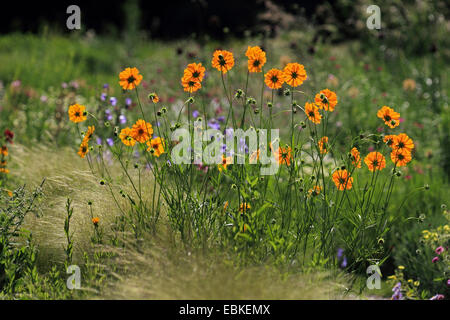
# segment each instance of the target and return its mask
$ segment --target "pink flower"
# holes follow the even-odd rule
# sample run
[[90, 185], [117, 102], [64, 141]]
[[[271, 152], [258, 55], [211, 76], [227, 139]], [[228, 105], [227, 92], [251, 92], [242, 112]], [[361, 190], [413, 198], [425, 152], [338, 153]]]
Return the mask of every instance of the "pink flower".
[[439, 255], [444, 251], [444, 248], [441, 246], [440, 246], [436, 248], [435, 252]]
[[383, 132], [383, 127], [378, 127], [377, 130], [377, 132]]
[[406, 174], [405, 179], [408, 180], [412, 179], [412, 176], [411, 175], [407, 175]]
[[372, 147], [371, 145], [368, 149], [369, 152], [372, 152], [374, 149], [373, 145]]
[[400, 117], [399, 120], [400, 123], [404, 122], [404, 118]]
[[439, 259], [437, 256], [432, 259], [432, 263], [435, 263], [440, 260]]

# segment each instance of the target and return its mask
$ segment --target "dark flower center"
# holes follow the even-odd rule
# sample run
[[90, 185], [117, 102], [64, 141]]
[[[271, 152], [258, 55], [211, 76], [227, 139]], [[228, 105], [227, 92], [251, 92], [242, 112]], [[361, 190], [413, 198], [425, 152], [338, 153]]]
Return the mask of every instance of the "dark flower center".
[[133, 76], [131, 76], [127, 79], [128, 83], [132, 83], [137, 79]]
[[405, 146], [404, 142], [399, 142], [398, 145], [399, 148], [404, 148]]
[[143, 135], [144, 134], [144, 130], [142, 128], [138, 130], [139, 135]]
[[310, 117], [314, 117], [314, 112], [312, 111], [310, 111], [309, 114]]
[[196, 78], [200, 76], [200, 73], [197, 71], [196, 70], [193, 74], [193, 77]]
[[75, 116], [78, 117], [80, 117], [80, 112], [75, 112]]
[[401, 154], [399, 154], [398, 157], [399, 160], [403, 160], [405, 157]]
[[273, 83], [277, 83], [278, 81], [278, 77], [276, 76], [272, 76], [271, 80]]
[[255, 67], [258, 67], [260, 65], [260, 61], [259, 60], [255, 60], [253, 63], [254, 68]]
[[296, 79], [298, 75], [297, 74], [296, 72], [292, 72], [291, 77], [294, 79]]
[[391, 119], [392, 118], [388, 115], [385, 115], [384, 117], [385, 121], [390, 121]]
[[377, 167], [379, 163], [378, 164], [378, 160], [374, 160], [372, 164], [373, 164], [374, 167]]

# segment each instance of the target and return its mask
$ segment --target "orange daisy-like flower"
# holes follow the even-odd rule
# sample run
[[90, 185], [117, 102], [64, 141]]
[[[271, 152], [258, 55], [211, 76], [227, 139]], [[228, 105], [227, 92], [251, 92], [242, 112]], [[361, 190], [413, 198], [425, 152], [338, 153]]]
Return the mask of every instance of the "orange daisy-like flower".
[[256, 47], [248, 47], [246, 54], [248, 58], [248, 71], [253, 73], [256, 72], [261, 72], [263, 67], [266, 62], [266, 53], [258, 46], [254, 46]]
[[159, 100], [159, 96], [155, 93], [154, 92], [150, 94], [149, 93], [149, 98], [154, 104], [158, 103], [160, 99]]
[[319, 92], [315, 97], [315, 102], [318, 107], [327, 111], [333, 111], [338, 102], [336, 93], [328, 89], [324, 89]]
[[10, 173], [10, 170], [6, 168], [0, 168], [0, 173], [2, 173], [6, 174]]
[[80, 146], [79, 148], [78, 155], [82, 158], [84, 158], [89, 151], [89, 147], [87, 142], [83, 141]]
[[292, 158], [292, 151], [290, 147], [283, 148], [279, 147], [278, 149], [278, 153], [279, 154], [275, 153], [275, 159], [281, 166], [281, 164], [285, 164], [288, 166], [290, 166]]
[[87, 118], [87, 114], [85, 106], [77, 104], [76, 104], [69, 106], [68, 112], [70, 121], [77, 123], [85, 121]]
[[312, 188], [308, 190], [308, 195], [311, 196], [315, 196], [319, 195], [322, 189], [321, 187], [316, 185]]
[[198, 81], [192, 80], [191, 78], [187, 77], [183, 77], [181, 80], [182, 85], [184, 89], [184, 91], [192, 93], [200, 89], [201, 87], [201, 83]]
[[218, 166], [219, 171], [227, 170], [227, 166], [232, 163], [232, 158], [230, 157], [225, 157], [223, 154], [222, 157], [222, 161]]
[[132, 129], [129, 128], [129, 127], [125, 127], [127, 128], [122, 129], [119, 135], [119, 137], [123, 143], [124, 144], [127, 146], [134, 146], [136, 142], [136, 141], [132, 136]]
[[390, 147], [392, 147], [394, 142], [394, 140], [396, 136], [394, 135], [386, 135], [383, 139], [384, 142]]
[[83, 142], [89, 142], [92, 137], [93, 134], [95, 130], [95, 126], [89, 126], [88, 129], [85, 134], [83, 140]]
[[272, 89], [277, 89], [281, 88], [283, 83], [284, 83], [284, 75], [282, 71], [274, 68], [270, 70], [265, 74], [265, 82], [268, 87]]
[[128, 67], [119, 74], [119, 81], [120, 87], [121, 85], [124, 90], [131, 90], [138, 86], [144, 77], [140, 73], [139, 75], [139, 71], [136, 67], [130, 68]]
[[397, 167], [406, 166], [406, 164], [410, 162], [412, 159], [412, 157], [411, 152], [406, 149], [400, 149], [396, 150], [393, 150], [391, 153], [391, 159]]
[[338, 189], [339, 190], [349, 190], [352, 188], [353, 178], [352, 176], [351, 178], [347, 170], [341, 170], [339, 169], [334, 172], [332, 176], [333, 181]]
[[319, 109], [315, 104], [307, 102], [305, 105], [305, 112], [309, 120], [316, 124], [320, 124], [322, 116], [319, 112]]
[[228, 51], [224, 50], [216, 50], [213, 55], [212, 64], [212, 66], [223, 73], [225, 73], [230, 70], [234, 65], [234, 58], [232, 53]]
[[386, 162], [385, 158], [381, 153], [377, 152], [373, 152], [369, 153], [364, 160], [370, 171], [381, 170], [386, 167]]
[[385, 106], [384, 106], [377, 112], [377, 116], [384, 121], [386, 125], [387, 125], [391, 128], [396, 128], [399, 124], [400, 115], [397, 111], [396, 113], [392, 108]]
[[6, 146], [2, 146], [1, 149], [1, 154], [6, 157], [7, 155], [8, 157], [8, 148]]
[[98, 224], [100, 221], [99, 217], [94, 217], [93, 219], [92, 217], [92, 222], [94, 225], [98, 225]]
[[361, 160], [360, 153], [356, 147], [353, 147], [351, 150], [351, 152], [352, 164], [355, 165], [356, 168], [361, 168]]
[[164, 149], [165, 144], [164, 139], [160, 138], [161, 137], [157, 137], [153, 139], [150, 140], [152, 141], [147, 141], [147, 145], [150, 147], [146, 150], [154, 153], [152, 154], [156, 156], [157, 157], [158, 157], [163, 153], [165, 152]]
[[184, 73], [183, 77], [185, 77], [193, 81], [203, 82], [201, 81], [203, 80], [205, 73], [205, 69], [202, 65], [201, 63], [192, 63], [188, 65], [184, 71]]
[[414, 148], [414, 144], [412, 139], [408, 137], [405, 133], [400, 133], [400, 134], [394, 137], [394, 141], [392, 145], [393, 150], [398, 150], [405, 149], [411, 152]]
[[143, 143], [144, 143], [149, 140], [152, 134], [153, 134], [153, 130], [151, 124], [141, 119], [140, 119], [132, 126], [131, 133], [132, 138], [138, 142]]
[[328, 142], [328, 138], [329, 137], [325, 136], [321, 138], [318, 143], [319, 149], [321, 154], [326, 154], [328, 151], [328, 145], [327, 147]]
[[307, 74], [305, 69], [303, 65], [296, 63], [288, 63], [283, 70], [283, 71], [285, 78], [285, 82], [289, 85], [293, 87], [296, 87], [301, 85], [307, 78]]

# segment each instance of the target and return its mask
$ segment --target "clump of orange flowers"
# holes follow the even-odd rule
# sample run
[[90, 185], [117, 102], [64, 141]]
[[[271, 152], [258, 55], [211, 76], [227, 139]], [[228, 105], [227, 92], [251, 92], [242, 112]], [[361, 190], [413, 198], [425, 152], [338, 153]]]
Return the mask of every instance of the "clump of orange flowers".
[[119, 135], [119, 137], [125, 146], [134, 146], [136, 142], [132, 135], [132, 129], [131, 129], [128, 127], [122, 129]]
[[290, 166], [292, 158], [292, 152], [291, 147], [287, 146], [285, 148], [279, 147], [278, 149], [278, 153], [275, 153], [274, 157], [278, 164], [285, 164], [288, 166]]
[[385, 106], [384, 106], [377, 112], [377, 116], [385, 122], [385, 124], [389, 126], [390, 128], [394, 128], [398, 126], [400, 122], [399, 119], [400, 119], [400, 115], [397, 111], [396, 113], [392, 108]]
[[371, 152], [365, 157], [364, 161], [366, 165], [367, 165], [369, 170], [373, 172], [373, 171], [378, 170], [380, 171], [386, 167], [386, 161], [384, 156], [379, 152], [373, 151], [375, 152]]
[[164, 146], [165, 144], [164, 139], [160, 138], [161, 137], [157, 137], [153, 139], [152, 139], [149, 141], [147, 141], [148, 148], [147, 151], [151, 152], [154, 156], [158, 157], [165, 152], [164, 150]]
[[86, 108], [84, 105], [75, 104], [70, 106], [68, 112], [70, 121], [77, 123], [85, 121], [87, 119], [87, 115]]
[[139, 71], [136, 67], [130, 68], [129, 67], [119, 73], [119, 83], [121, 87], [125, 90], [131, 90], [135, 88], [139, 85], [143, 78], [143, 77], [140, 73], [139, 75]]
[[224, 50], [216, 50], [213, 54], [212, 62], [212, 66], [224, 74], [230, 70], [234, 65], [234, 58], [232, 52]]
[[152, 134], [153, 134], [153, 130], [152, 125], [144, 120], [140, 119], [132, 126], [131, 131], [131, 137], [136, 141], [142, 143], [144, 143], [150, 139]]
[[262, 68], [266, 62], [266, 53], [258, 46], [254, 46], [256, 47], [248, 47], [247, 52], [246, 50], [246, 55], [248, 58], [248, 71], [252, 73], [261, 72], [262, 72]]
[[192, 63], [188, 65], [184, 71], [181, 81], [184, 91], [192, 93], [200, 89], [201, 87], [201, 83], [203, 80], [205, 73], [205, 69], [202, 65], [201, 63]]

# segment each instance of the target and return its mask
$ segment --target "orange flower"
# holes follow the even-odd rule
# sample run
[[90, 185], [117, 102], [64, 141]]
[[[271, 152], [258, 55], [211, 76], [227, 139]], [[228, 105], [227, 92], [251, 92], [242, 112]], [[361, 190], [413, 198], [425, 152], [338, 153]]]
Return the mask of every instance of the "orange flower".
[[338, 102], [336, 93], [328, 89], [324, 89], [319, 92], [315, 97], [315, 102], [318, 107], [327, 111], [333, 111]]
[[120, 87], [121, 85], [124, 90], [131, 90], [138, 86], [144, 77], [140, 73], [139, 75], [139, 71], [137, 68], [133, 67], [134, 68], [127, 68], [121, 72], [120, 72], [119, 76], [120, 82], [119, 80]]
[[156, 155], [154, 156], [159, 157], [163, 152], [164, 154], [164, 148], [165, 144], [164, 139], [159, 138], [161, 137], [155, 137], [157, 138], [150, 140], [152, 141], [147, 141], [147, 145], [150, 147], [146, 150], [151, 152], [152, 148], [153, 150], [153, 155]]
[[230, 157], [225, 157], [223, 154], [222, 156], [222, 163], [218, 165], [219, 172], [220, 171], [227, 170], [227, 166], [232, 163], [232, 158]]
[[131, 131], [131, 135], [133, 139], [141, 143], [148, 141], [153, 133], [153, 130], [151, 124], [141, 119], [139, 119], [132, 127]]
[[98, 225], [99, 221], [100, 221], [99, 217], [94, 217], [93, 219], [92, 217], [92, 222], [95, 226]]
[[346, 190], [344, 189], [350, 190], [352, 187], [353, 179], [345, 169], [343, 170], [338, 169], [333, 173], [332, 177], [333, 181], [338, 189], [339, 190]]
[[278, 147], [278, 153], [279, 154], [275, 153], [275, 159], [280, 165], [283, 164], [290, 166], [292, 157], [292, 151], [290, 147], [289, 146], [285, 148]]
[[410, 162], [412, 158], [411, 152], [406, 149], [399, 149], [397, 150], [393, 150], [391, 153], [391, 159], [397, 167], [406, 166], [406, 164]]
[[181, 80], [182, 85], [184, 89], [184, 91], [192, 93], [200, 89], [201, 87], [201, 83], [198, 81], [192, 80], [191, 78], [187, 77], [183, 77]]
[[328, 138], [329, 137], [325, 136], [321, 138], [318, 143], [319, 149], [321, 154], [326, 154], [328, 151], [328, 145], [327, 147], [328, 142]]
[[8, 148], [6, 146], [2, 146], [1, 149], [1, 154], [6, 157], [7, 155], [8, 157]]
[[202, 82], [203, 78], [205, 74], [205, 69], [202, 65], [201, 63], [192, 63], [188, 65], [184, 71], [183, 79], [185, 77], [193, 81]]
[[119, 137], [123, 143], [124, 144], [127, 146], [134, 146], [136, 142], [136, 141], [132, 136], [132, 129], [129, 128], [129, 127], [125, 127], [127, 128], [122, 129], [119, 135]]
[[284, 75], [282, 71], [274, 68], [270, 70], [265, 74], [265, 82], [268, 87], [272, 89], [277, 89], [281, 88], [283, 83], [284, 83]]
[[231, 52], [224, 50], [216, 50], [213, 55], [212, 64], [212, 66], [223, 73], [225, 73], [230, 70], [234, 65], [234, 60], [233, 55]]
[[285, 78], [285, 82], [289, 85], [293, 87], [296, 87], [301, 85], [307, 78], [307, 74], [305, 70], [303, 65], [296, 63], [288, 63], [285, 67], [283, 71]]
[[83, 142], [89, 142], [92, 137], [93, 134], [95, 130], [95, 126], [89, 126], [88, 129], [85, 134], [83, 140]]
[[76, 104], [69, 106], [68, 112], [70, 121], [77, 123], [85, 121], [87, 118], [86, 116], [87, 114], [85, 106], [77, 104]]
[[361, 168], [361, 160], [360, 153], [356, 147], [353, 147], [351, 150], [351, 152], [352, 164], [356, 166], [356, 168]]
[[84, 158], [89, 151], [89, 147], [87, 142], [83, 141], [80, 146], [79, 149], [78, 153], [81, 158]]
[[385, 158], [381, 153], [377, 152], [372, 152], [368, 154], [364, 160], [370, 171], [381, 170], [386, 167], [386, 162]]
[[248, 71], [251, 72], [261, 72], [263, 67], [266, 62], [266, 53], [258, 46], [254, 46], [256, 47], [248, 47], [246, 54], [248, 58]]
[[384, 106], [377, 112], [377, 116], [384, 121], [386, 125], [387, 125], [391, 128], [394, 128], [398, 126], [400, 122], [399, 123], [400, 114], [394, 111], [393, 109], [386, 106]]
[[4, 168], [0, 168], [0, 173], [2, 173], [6, 174], [10, 173], [9, 169]]
[[308, 190], [308, 195], [311, 196], [315, 196], [319, 195], [322, 189], [321, 187], [316, 185], [312, 188]]
[[155, 104], [159, 102], [160, 99], [159, 98], [157, 94], [153, 92], [153, 94], [152, 92], [149, 96], [149, 99]]
[[396, 150], [405, 149], [411, 152], [414, 148], [414, 144], [412, 139], [407, 136], [406, 134], [402, 133], [400, 133], [400, 134], [394, 137], [394, 141], [392, 145], [393, 150]]
[[394, 140], [396, 136], [394, 135], [386, 135], [383, 139], [384, 142], [390, 147], [392, 147], [394, 142]]
[[305, 105], [305, 112], [310, 121], [311, 121], [316, 124], [319, 124], [321, 121], [322, 116], [321, 115], [319, 112], [319, 109], [315, 104], [307, 102]]
[[244, 202], [240, 204], [240, 209], [238, 210], [242, 213], [245, 213], [251, 209], [251, 205], [245, 202]]

